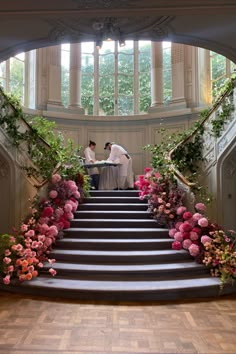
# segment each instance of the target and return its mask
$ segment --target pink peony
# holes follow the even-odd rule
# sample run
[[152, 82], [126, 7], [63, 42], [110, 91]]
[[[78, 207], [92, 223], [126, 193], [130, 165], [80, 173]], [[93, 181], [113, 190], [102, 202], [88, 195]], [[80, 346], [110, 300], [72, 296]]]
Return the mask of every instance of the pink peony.
[[190, 234], [190, 239], [193, 241], [197, 240], [199, 237], [199, 235], [195, 232], [191, 231]]
[[190, 245], [189, 249], [188, 249], [191, 256], [196, 257], [199, 253], [200, 249], [199, 251], [199, 246], [194, 244], [193, 244], [191, 245]]
[[190, 249], [188, 248], [192, 245], [192, 241], [189, 239], [185, 239], [183, 242], [183, 248], [186, 249]]
[[201, 203], [197, 203], [195, 206], [195, 209], [201, 211], [201, 212], [205, 212], [206, 211], [206, 207], [205, 204]]
[[187, 210], [186, 207], [181, 206], [179, 207], [178, 208], [176, 213], [178, 214], [176, 215], [181, 215]]
[[182, 232], [188, 232], [192, 230], [192, 228], [189, 223], [185, 222], [181, 225], [180, 224], [179, 230]]
[[176, 232], [174, 236], [175, 241], [177, 241], [182, 242], [183, 240], [183, 236], [181, 232]]
[[51, 217], [53, 213], [53, 208], [51, 207], [45, 207], [43, 211], [42, 212], [42, 217]]
[[211, 243], [212, 241], [212, 240], [209, 236], [205, 235], [204, 234], [201, 238], [201, 242], [204, 246], [205, 243]]
[[181, 242], [177, 241], [174, 241], [172, 244], [172, 249], [176, 250], [180, 250], [182, 247], [182, 246]]
[[35, 231], [34, 230], [30, 230], [26, 232], [25, 235], [26, 237], [30, 237], [30, 238], [34, 236], [35, 235]]
[[65, 203], [64, 209], [66, 213], [67, 211], [67, 213], [72, 211], [72, 207], [73, 208], [71, 204], [67, 203], [66, 205]]
[[169, 235], [172, 239], [177, 231], [174, 227], [173, 229], [170, 229], [169, 231]]
[[198, 213], [194, 213], [196, 214], [193, 214], [193, 220], [197, 221], [202, 218], [202, 214]]
[[50, 226], [47, 232], [48, 237], [49, 236], [56, 237], [58, 233], [58, 229], [57, 228], [55, 225], [51, 225], [53, 226]]
[[49, 197], [53, 199], [54, 199], [58, 196], [58, 192], [55, 190], [51, 190], [49, 193]]
[[187, 220], [192, 218], [192, 213], [190, 212], [184, 212], [183, 217], [184, 220]]
[[79, 191], [75, 191], [77, 192], [73, 192], [75, 193], [73, 194], [75, 198], [79, 199], [80, 197], [80, 192]]
[[178, 231], [180, 227], [183, 223], [181, 222], [178, 222], [175, 224], [175, 227]]
[[208, 225], [208, 220], [206, 218], [202, 218], [198, 220], [198, 222], [199, 226], [203, 227], [207, 227]]
[[55, 184], [61, 181], [61, 176], [58, 174], [54, 174], [52, 177], [52, 183]]

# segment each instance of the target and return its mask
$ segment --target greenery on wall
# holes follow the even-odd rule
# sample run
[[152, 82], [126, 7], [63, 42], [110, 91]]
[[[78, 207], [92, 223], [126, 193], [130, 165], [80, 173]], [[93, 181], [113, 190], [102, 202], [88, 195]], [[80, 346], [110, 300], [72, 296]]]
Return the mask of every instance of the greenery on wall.
[[[61, 169], [62, 176], [69, 172], [71, 178], [73, 174], [80, 172], [83, 174], [83, 169], [81, 165], [81, 157], [78, 155], [80, 147], [75, 147], [70, 139], [66, 143], [61, 133], [55, 134], [53, 131], [56, 126], [54, 122], [50, 122], [46, 119], [42, 117], [35, 117], [23, 115], [21, 107], [18, 100], [11, 95], [5, 95], [0, 88], [0, 94], [2, 97], [0, 115], [0, 124], [6, 132], [13, 145], [21, 149], [26, 148], [29, 156], [34, 166], [28, 167], [23, 167], [29, 176], [41, 177], [44, 179], [49, 179], [55, 168], [59, 163], [62, 165]], [[29, 128], [24, 132], [20, 132], [19, 127], [21, 118], [22, 119], [29, 124]]]
[[[204, 122], [212, 112], [212, 109], [208, 109], [201, 112], [200, 117], [190, 129], [180, 133], [174, 133], [168, 136], [163, 129], [161, 131], [163, 138], [160, 144], [156, 145], [148, 145], [143, 148], [152, 152], [152, 166], [159, 171], [162, 175], [173, 174], [171, 167], [174, 163], [175, 168], [176, 168], [191, 181], [194, 182], [197, 180], [197, 173], [199, 165], [203, 160], [202, 151], [204, 128]], [[211, 134], [216, 138], [220, 137], [225, 124], [231, 119], [234, 108], [232, 97], [236, 79], [236, 75], [234, 74], [221, 89], [219, 97], [216, 101], [214, 107], [217, 108], [220, 102], [220, 107], [217, 109], [215, 118], [211, 120]], [[171, 151], [172, 152], [171, 161], [169, 158]], [[222, 101], [223, 94], [225, 96]], [[192, 139], [188, 139], [191, 135]]]

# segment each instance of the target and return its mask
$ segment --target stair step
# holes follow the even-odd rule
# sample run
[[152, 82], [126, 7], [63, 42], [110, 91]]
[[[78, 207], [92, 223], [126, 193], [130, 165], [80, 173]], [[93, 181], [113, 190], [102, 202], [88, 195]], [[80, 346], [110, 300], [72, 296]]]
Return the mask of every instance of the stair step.
[[[209, 275], [207, 268], [190, 260], [189, 262], [185, 262], [162, 264], [160, 264], [128, 265], [130, 264], [122, 265], [87, 264], [75, 263], [56, 262], [53, 267], [57, 272], [57, 276], [69, 277], [74, 279], [107, 280], [152, 280], [184, 278], [191, 275], [191, 277]], [[44, 267], [45, 272], [52, 267], [48, 262]]]
[[59, 261], [66, 262], [98, 263], [101, 264], [149, 264], [154, 262], [163, 263], [174, 262], [178, 260], [188, 260], [192, 259], [188, 252], [184, 250], [177, 251], [173, 250], [161, 250], [131, 251], [112, 251], [90, 250], [67, 250], [53, 249], [50, 254], [50, 258], [54, 258]]
[[109, 197], [91, 197], [90, 198], [85, 200], [85, 202], [87, 201], [90, 203], [121, 203], [119, 204], [129, 203], [134, 204], [132, 203], [143, 204], [147, 204], [146, 200], [141, 200], [137, 197], [118, 197], [114, 196]]
[[93, 210], [97, 211], [106, 210], [113, 211], [111, 210], [130, 211], [134, 211], [132, 210], [139, 211], [146, 211], [148, 207], [147, 203], [93, 203], [87, 202], [89, 203], [80, 204], [78, 208], [79, 212], [81, 210]]
[[171, 245], [173, 241], [169, 238], [165, 239], [164, 238], [160, 239], [108, 239], [107, 238], [103, 239], [94, 238], [94, 239], [90, 238], [86, 239], [81, 238], [75, 239], [77, 238], [63, 238], [65, 239], [57, 240], [55, 249], [64, 249], [97, 250], [117, 250], [115, 251], [122, 250], [143, 250], [166, 249], [171, 249]]
[[142, 227], [149, 228], [158, 227], [158, 226], [157, 222], [153, 219], [113, 219], [115, 220], [107, 219], [75, 219], [71, 221], [71, 227], [77, 227], [102, 228], [100, 227], [107, 228], [105, 227], [112, 228], [118, 228], [123, 227], [127, 228], [129, 227], [133, 228], [134, 226], [138, 227]]
[[29, 282], [23, 282], [17, 287], [9, 285], [0, 285], [1, 289], [8, 291], [30, 294], [45, 295], [56, 298], [60, 297], [78, 299], [110, 301], [140, 301], [171, 300], [215, 296], [235, 292], [236, 287], [227, 287], [220, 293], [220, 283], [219, 279], [211, 277], [201, 277], [196, 280], [191, 278], [171, 280], [149, 281], [105, 281], [83, 280], [67, 279], [60, 277], [53, 278], [48, 276], [42, 276]]
[[138, 199], [139, 195], [139, 191], [137, 190], [92, 190], [89, 192], [91, 197], [111, 197], [137, 197]]
[[130, 210], [126, 211], [115, 210], [117, 211], [111, 210], [102, 211], [92, 210], [87, 211], [85, 210], [80, 210], [76, 212], [75, 213], [75, 219], [101, 219], [130, 219], [152, 219], [150, 213], [147, 211], [139, 211], [135, 210], [131, 211]]
[[77, 228], [73, 227], [75, 228], [70, 228], [64, 231], [66, 236], [72, 238], [126, 238], [139, 238], [143, 239], [148, 238], [166, 238], [168, 235], [168, 230], [156, 227], [157, 228], [121, 228], [117, 229], [111, 228], [83, 228], [81, 227]]

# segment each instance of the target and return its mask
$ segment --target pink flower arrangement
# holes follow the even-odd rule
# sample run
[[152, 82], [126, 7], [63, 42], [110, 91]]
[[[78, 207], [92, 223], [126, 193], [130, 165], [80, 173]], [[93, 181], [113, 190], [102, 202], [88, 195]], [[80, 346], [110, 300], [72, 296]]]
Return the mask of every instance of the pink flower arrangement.
[[[75, 181], [62, 179], [60, 174], [52, 175], [52, 182], [49, 186], [48, 199], [41, 200], [38, 204], [31, 207], [31, 214], [26, 222], [21, 225], [19, 234], [15, 236], [5, 235], [7, 246], [2, 259], [4, 277], [3, 278], [4, 284], [10, 284], [12, 278], [16, 277], [21, 281], [30, 280], [37, 276], [45, 261], [49, 261], [52, 265], [55, 261], [48, 258], [53, 245], [56, 241], [59, 231], [64, 229], [70, 227], [70, 221], [74, 217], [73, 212], [75, 212], [78, 206], [78, 200], [80, 193]], [[56, 271], [50, 267], [49, 272], [52, 276], [56, 276]]]

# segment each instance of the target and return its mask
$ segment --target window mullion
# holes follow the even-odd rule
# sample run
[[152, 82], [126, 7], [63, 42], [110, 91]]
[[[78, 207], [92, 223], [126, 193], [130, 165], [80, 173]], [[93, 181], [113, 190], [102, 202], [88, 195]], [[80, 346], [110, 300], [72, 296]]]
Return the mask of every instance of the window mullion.
[[115, 45], [115, 54], [114, 52], [115, 57], [114, 66], [115, 64], [114, 73], [114, 115], [118, 115], [118, 82], [118, 43], [116, 40]]
[[94, 43], [94, 115], [99, 115], [99, 49], [97, 48], [96, 47]]
[[134, 68], [133, 83], [134, 87], [133, 88], [133, 98], [134, 114], [138, 114], [139, 112], [139, 50], [138, 41], [134, 41]]

